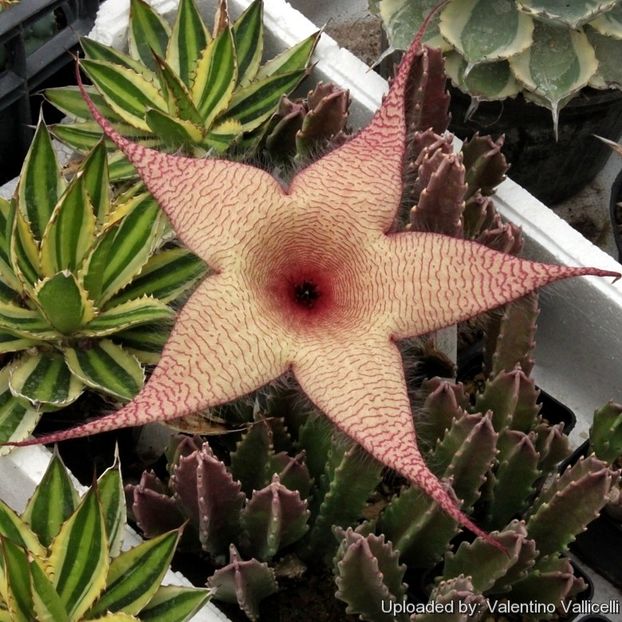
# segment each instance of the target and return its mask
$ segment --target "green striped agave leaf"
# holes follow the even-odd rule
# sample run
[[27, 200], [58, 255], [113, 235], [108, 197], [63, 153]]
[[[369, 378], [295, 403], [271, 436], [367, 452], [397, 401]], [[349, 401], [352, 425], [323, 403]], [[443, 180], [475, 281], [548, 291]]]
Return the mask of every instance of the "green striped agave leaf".
[[10, 244], [10, 254], [12, 267], [22, 286], [27, 289], [35, 283], [41, 271], [38, 245], [31, 228], [30, 224], [27, 219], [20, 210], [16, 210], [13, 221]]
[[170, 38], [167, 45], [165, 60], [186, 86], [191, 87], [196, 61], [211, 40], [210, 35], [194, 3], [190, 0], [181, 0]]
[[115, 334], [115, 339], [121, 343], [126, 351], [134, 355], [142, 364], [149, 365], [154, 365], [158, 363], [160, 355], [168, 337], [172, 325], [167, 325], [163, 323], [156, 324], [144, 324], [131, 329], [125, 330]]
[[[219, 155], [231, 148], [254, 148], [263, 135], [254, 131], [268, 120], [277, 109], [281, 96], [289, 93], [304, 76], [319, 33], [314, 34], [260, 67], [263, 48], [263, 0], [255, 0], [233, 24], [229, 23], [225, 1], [219, 4], [215, 34], [211, 37], [192, 0], [181, 0], [172, 33], [165, 20], [141, 0], [132, 0], [128, 55], [87, 39], [82, 42], [87, 57], [82, 66], [100, 92], [116, 128], [126, 136], [139, 136], [146, 144], [196, 156], [204, 156], [211, 151]], [[77, 101], [74, 92], [50, 91], [49, 99], [82, 121], [70, 126], [61, 125], [54, 127], [54, 136], [82, 151], [92, 148], [101, 134], [93, 125], [82, 103]], [[134, 173], [124, 159], [110, 167], [110, 180], [128, 179]], [[250, 133], [245, 139], [240, 135]]]
[[165, 303], [173, 301], [195, 284], [206, 272], [207, 268], [204, 262], [185, 248], [172, 248], [163, 251], [151, 257], [144, 266], [139, 276], [136, 278], [110, 301], [110, 305], [115, 305], [145, 296], [152, 296]]
[[131, 300], [109, 308], [102, 312], [84, 328], [80, 331], [80, 335], [86, 337], [104, 337], [129, 328], [148, 323], [172, 320], [174, 313], [171, 308], [155, 298], [147, 297]]
[[201, 116], [205, 127], [210, 127], [217, 116], [228, 106], [237, 82], [237, 68], [233, 38], [230, 28], [226, 29], [210, 42], [196, 62], [196, 69], [191, 87], [192, 97]]
[[92, 347], [88, 349], [66, 348], [64, 352], [67, 365], [71, 372], [86, 385], [100, 392], [108, 394], [123, 400], [129, 400], [142, 388], [144, 381], [144, 372], [137, 359], [110, 340], [100, 340]]
[[[88, 118], [89, 114], [88, 108], [76, 85], [68, 87], [59, 87], [47, 89], [44, 94], [46, 100], [52, 104], [66, 115], [75, 119], [83, 119]], [[99, 109], [112, 121], [118, 121], [119, 117], [106, 102], [102, 95], [91, 84], [84, 87]]]
[[124, 534], [126, 510], [124, 487], [121, 475], [119, 458], [117, 454], [113, 465], [104, 471], [98, 480], [98, 495], [102, 508], [110, 555], [114, 558], [120, 553]]
[[153, 52], [159, 56], [164, 57], [171, 31], [167, 22], [143, 0], [131, 0], [130, 5], [129, 32], [128, 41], [130, 54], [151, 69], [155, 69], [155, 63]]
[[[41, 415], [41, 410], [28, 405], [14, 397], [9, 388], [10, 370], [8, 366], [0, 369], [0, 443], [23, 440], [33, 431]], [[15, 536], [14, 532], [6, 530], [7, 520], [1, 505], [0, 506], [0, 534]], [[4, 446], [0, 448], [0, 456], [10, 452], [10, 447]], [[27, 542], [31, 540], [30, 536], [26, 534], [19, 542]]]
[[0, 198], [0, 283], [2, 284], [3, 294], [0, 299], [9, 300], [13, 295], [9, 292], [3, 293], [7, 288], [16, 292], [21, 292], [21, 285], [13, 270], [10, 254], [10, 243], [13, 226], [13, 220], [15, 213], [15, 206], [14, 202]]
[[78, 507], [79, 497], [70, 479], [67, 471], [58, 453], [55, 451], [41, 482], [28, 502], [23, 514], [22, 518], [31, 528], [43, 545], [47, 547], [58, 534], [62, 525]]
[[13, 622], [30, 622], [31, 619], [29, 615], [32, 608], [32, 596], [28, 558], [26, 550], [6, 537], [0, 536], [0, 564], [3, 568], [3, 572], [5, 577], [3, 595]]
[[237, 60], [238, 84], [243, 87], [249, 84], [255, 77], [259, 69], [263, 52], [263, 1], [255, 0], [234, 23], [232, 28]]
[[507, 59], [527, 49], [532, 44], [533, 19], [518, 10], [515, 0], [451, 0], [443, 10], [440, 17], [440, 33], [466, 60], [469, 66], [478, 63]]
[[[54, 456], [25, 513], [20, 517], [0, 500], [0, 621], [81, 622], [98, 620], [109, 622], [152, 620], [163, 622], [185, 622], [209, 599], [209, 591], [204, 589], [160, 587], [160, 582], [167, 569], [180, 535], [180, 530], [173, 531], [119, 554], [122, 536], [125, 532], [125, 501], [118, 458], [79, 502], [67, 471], [58, 456]], [[38, 526], [37, 530], [49, 544], [45, 548], [27, 523]]]
[[91, 606], [106, 584], [106, 577], [109, 566], [108, 543], [102, 511], [95, 489], [93, 488], [87, 492], [77, 509], [63, 525], [50, 546], [49, 569], [56, 591], [71, 620], [79, 619]]
[[91, 79], [100, 91], [108, 104], [119, 117], [126, 122], [141, 130], [150, 131], [144, 119], [147, 110], [153, 108], [166, 111], [167, 103], [161, 94], [159, 84], [130, 69], [104, 61], [94, 61], [86, 59], [81, 63]]
[[36, 619], [42, 622], [71, 622], [68, 616], [66, 609], [54, 587], [53, 583], [46, 574], [41, 561], [37, 558], [33, 558], [30, 563], [30, 567], [33, 602], [33, 611], [36, 615]]
[[183, 622], [190, 619], [200, 608], [209, 596], [209, 590], [193, 588], [172, 586], [161, 586], [157, 591], [147, 606], [140, 612], [140, 618], [142, 622]]
[[147, 193], [143, 193], [116, 207], [109, 220], [118, 218], [118, 222], [104, 231], [99, 237], [95, 246], [85, 261], [85, 269], [84, 283], [92, 299], [101, 306], [123, 287], [130, 283], [156, 249], [160, 241], [163, 217], [155, 200]]
[[62, 270], [75, 270], [81, 263], [87, 251], [93, 243], [96, 223], [96, 218], [81, 177], [75, 177], [54, 210], [44, 234], [41, 243], [40, 255], [41, 269], [44, 275], [51, 276]]
[[62, 355], [56, 352], [48, 352], [43, 351], [34, 353], [26, 352], [10, 365], [9, 387], [12, 394], [19, 398], [26, 400], [34, 406], [41, 406], [51, 408], [64, 407], [76, 400], [83, 391], [84, 385], [68, 368]]
[[13, 303], [0, 302], [0, 328], [1, 328], [15, 335], [38, 340], [52, 340], [60, 336], [53, 330], [49, 323], [36, 311], [24, 308]]
[[24, 161], [17, 190], [17, 200], [18, 208], [29, 224], [35, 237], [40, 239], [56, 204], [64, 189], [64, 183], [52, 145], [49, 133], [45, 125], [40, 118], [32, 145]]
[[180, 532], [176, 530], [154, 538], [135, 547], [121, 554], [112, 561], [106, 580], [106, 589], [90, 611], [89, 616], [101, 615], [108, 611], [113, 612], [123, 612], [131, 615], [139, 613], [155, 594], [168, 567], [180, 537]]

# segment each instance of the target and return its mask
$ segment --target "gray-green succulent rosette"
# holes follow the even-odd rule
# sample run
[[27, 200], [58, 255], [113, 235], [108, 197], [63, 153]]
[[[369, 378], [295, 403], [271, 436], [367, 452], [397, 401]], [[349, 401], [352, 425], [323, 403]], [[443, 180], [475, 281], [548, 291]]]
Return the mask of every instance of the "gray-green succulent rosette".
[[[551, 109], [556, 126], [559, 112], [585, 85], [599, 89], [622, 88], [622, 2], [618, 0], [573, 0], [569, 2], [554, 0], [450, 0], [433, 18], [423, 39], [428, 45], [442, 48], [446, 58], [446, 70], [453, 83], [476, 100], [501, 100], [522, 93], [526, 99]], [[380, 0], [371, 6], [382, 17], [390, 45], [396, 49], [405, 49], [429, 12], [438, 4], [437, 0]]]

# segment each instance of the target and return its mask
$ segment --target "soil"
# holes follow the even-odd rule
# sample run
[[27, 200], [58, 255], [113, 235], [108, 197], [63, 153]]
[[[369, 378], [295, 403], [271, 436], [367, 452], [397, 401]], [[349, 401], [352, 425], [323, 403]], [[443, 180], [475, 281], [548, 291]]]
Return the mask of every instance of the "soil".
[[383, 40], [382, 22], [378, 17], [370, 15], [361, 19], [339, 22], [329, 23], [326, 28], [326, 33], [338, 42], [339, 45], [348, 49], [364, 62], [370, 66], [374, 64], [379, 57], [384, 47]]

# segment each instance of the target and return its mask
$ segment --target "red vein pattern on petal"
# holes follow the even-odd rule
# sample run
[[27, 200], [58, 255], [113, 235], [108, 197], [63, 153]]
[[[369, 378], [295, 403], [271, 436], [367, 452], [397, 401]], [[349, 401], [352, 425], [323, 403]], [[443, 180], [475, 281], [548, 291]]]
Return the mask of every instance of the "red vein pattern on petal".
[[165, 154], [130, 141], [118, 133], [107, 119], [98, 111], [85, 89], [77, 70], [78, 86], [94, 118], [104, 131], [107, 137], [112, 140], [134, 166], [148, 189], [168, 216], [175, 231], [182, 242], [214, 268], [219, 269], [230, 255], [237, 241], [267, 209], [284, 200], [284, 192], [278, 182], [269, 174], [258, 168], [234, 162], [210, 158], [198, 159]]
[[331, 343], [319, 344], [314, 349], [311, 345], [297, 355], [293, 369], [294, 375], [306, 394], [340, 429], [358, 443], [375, 458], [396, 471], [433, 498], [443, 510], [459, 523], [497, 546], [496, 542], [461, 512], [454, 498], [428, 468], [418, 450], [413, 419], [405, 383], [402, 360], [396, 345], [382, 336], [371, 334], [366, 338], [338, 345]]
[[287, 370], [291, 345], [287, 337], [275, 324], [264, 321], [264, 317], [256, 313], [254, 302], [246, 289], [233, 276], [217, 275], [205, 280], [186, 303], [163, 351], [161, 359], [142, 391], [126, 406], [111, 414], [72, 429], [37, 438], [19, 444], [50, 443], [124, 427], [128, 427], [185, 416], [234, 399], [250, 392], [277, 378]]
[[382, 258], [379, 269], [384, 273], [382, 298], [388, 307], [387, 312], [391, 317], [391, 335], [397, 339], [420, 335], [461, 321], [521, 297], [542, 286], [565, 278], [588, 275], [620, 277], [619, 273], [588, 267], [571, 267], [540, 263], [514, 257], [492, 250], [477, 243], [430, 233], [401, 233], [385, 237], [379, 246], [378, 256]]

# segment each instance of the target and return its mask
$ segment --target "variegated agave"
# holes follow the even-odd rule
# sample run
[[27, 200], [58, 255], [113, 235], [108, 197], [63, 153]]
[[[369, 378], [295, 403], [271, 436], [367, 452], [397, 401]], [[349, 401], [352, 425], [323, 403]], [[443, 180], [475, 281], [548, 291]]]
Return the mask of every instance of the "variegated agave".
[[[160, 149], [177, 150], [198, 157], [215, 152], [220, 154], [236, 144], [248, 151], [262, 139], [266, 122], [278, 108], [281, 96], [293, 90], [305, 76], [319, 34], [314, 34], [262, 65], [263, 45], [263, 1], [255, 0], [236, 21], [229, 23], [226, 1], [220, 1], [211, 36], [192, 0], [181, 0], [173, 28], [143, 0], [132, 0], [128, 33], [129, 55], [84, 37], [82, 43], [87, 59], [80, 63], [95, 86], [88, 89], [99, 108], [122, 134], [143, 137], [146, 145]], [[51, 131], [57, 138], [79, 150], [90, 149], [102, 136], [101, 128], [92, 120], [86, 105], [74, 86], [46, 90], [45, 97], [78, 123], [56, 125]], [[110, 161], [112, 180], [134, 175], [132, 166], [117, 152]]]
[[[588, 85], [600, 89], [622, 87], [622, 73], [619, 59], [622, 53], [622, 3], [618, 0], [580, 0], [569, 2], [559, 2], [548, 0], [451, 0], [432, 21], [424, 37], [429, 45], [442, 47], [447, 59], [446, 69], [454, 84], [477, 100], [500, 100], [522, 93], [526, 99], [551, 109], [556, 125], [559, 111], [582, 88]], [[405, 50], [432, 7], [438, 4], [436, 0], [380, 0], [372, 4], [382, 17], [391, 46]]]
[[80, 499], [60, 458], [56, 454], [21, 516], [0, 500], [0, 622], [30, 622], [34, 620], [60, 622], [73, 622], [103, 620], [114, 622], [150, 621], [155, 622], [186, 622], [199, 610], [209, 597], [207, 590], [194, 588], [160, 585], [170, 562], [180, 535], [179, 529], [120, 553], [125, 527], [125, 505], [120, 472], [118, 463], [103, 473], [96, 484]]
[[174, 316], [169, 304], [204, 274], [204, 264], [185, 249], [163, 246], [173, 235], [155, 200], [137, 184], [115, 195], [109, 187], [105, 148], [100, 141], [68, 185], [61, 175], [46, 126], [40, 123], [23, 167], [15, 198], [0, 201], [0, 352], [12, 355], [0, 372], [0, 440], [22, 440], [34, 429], [42, 411], [61, 408], [75, 401], [88, 388], [116, 400], [129, 400], [143, 387], [144, 375], [142, 364], [155, 364], [168, 332], [162, 324]]

